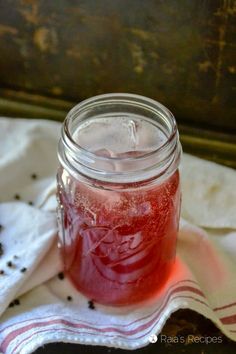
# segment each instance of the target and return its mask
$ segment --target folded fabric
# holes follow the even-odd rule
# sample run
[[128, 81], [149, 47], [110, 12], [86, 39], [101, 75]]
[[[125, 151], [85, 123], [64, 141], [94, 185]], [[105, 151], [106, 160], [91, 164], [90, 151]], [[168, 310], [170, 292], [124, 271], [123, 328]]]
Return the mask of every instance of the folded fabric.
[[115, 308], [95, 304], [78, 292], [60, 272], [62, 268], [56, 244], [56, 201], [55, 197], [57, 161], [56, 150], [60, 132], [60, 124], [42, 120], [32, 120], [1, 118], [0, 123], [0, 311], [0, 352], [7, 354], [30, 354], [40, 346], [52, 342], [65, 342], [101, 345], [130, 349], [135, 349], [149, 344], [151, 335], [159, 333], [171, 313], [181, 308], [187, 308], [197, 311], [214, 322], [226, 336], [236, 341], [236, 206], [236, 172], [231, 169], [184, 154], [181, 166], [182, 190], [183, 195], [181, 224], [178, 241], [176, 265], [164, 288], [154, 298], [144, 305]]

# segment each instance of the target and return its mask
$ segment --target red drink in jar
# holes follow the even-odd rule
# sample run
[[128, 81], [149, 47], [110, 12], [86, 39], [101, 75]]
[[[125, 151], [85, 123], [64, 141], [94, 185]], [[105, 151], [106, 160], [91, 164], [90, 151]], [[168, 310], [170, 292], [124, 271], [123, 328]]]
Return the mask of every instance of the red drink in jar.
[[[178, 136], [174, 119], [170, 112], [156, 102], [136, 95], [102, 95], [86, 101], [79, 105], [81, 112], [75, 110], [70, 113], [64, 126], [64, 134], [60, 143], [59, 156], [62, 165], [58, 171], [58, 196], [59, 206], [61, 249], [66, 272], [76, 288], [91, 299], [104, 304], [117, 305], [131, 304], [150, 298], [164, 285], [173, 267], [175, 256], [180, 207], [180, 190], [178, 166], [180, 151]], [[164, 129], [160, 125], [161, 119], [151, 119], [145, 115], [144, 103], [154, 106], [156, 115], [165, 113], [171, 124]], [[130, 105], [135, 108], [135, 114], [130, 114]], [[143, 104], [137, 113], [137, 101]], [[89, 117], [83, 115], [84, 106], [86, 114], [90, 113]], [[113, 103], [113, 111], [109, 105], [111, 99]], [[97, 111], [101, 111], [102, 106], [102, 114], [98, 115]], [[95, 105], [96, 111], [91, 112]], [[76, 126], [75, 121], [80, 117]]]

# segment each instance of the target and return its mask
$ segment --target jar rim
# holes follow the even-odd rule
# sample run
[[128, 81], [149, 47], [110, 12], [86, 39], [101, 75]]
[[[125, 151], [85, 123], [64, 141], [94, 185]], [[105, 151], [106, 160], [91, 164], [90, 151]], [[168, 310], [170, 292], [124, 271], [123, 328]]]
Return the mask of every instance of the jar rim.
[[[158, 151], [160, 154], [173, 139], [177, 131], [177, 126], [175, 118], [171, 111], [166, 107], [162, 104], [155, 100], [148, 97], [136, 94], [124, 93], [108, 93], [94, 96], [90, 98], [84, 100], [74, 106], [68, 113], [64, 122], [62, 129], [70, 143], [73, 148], [85, 154], [89, 157], [95, 157], [100, 159], [98, 160], [109, 161], [136, 161], [148, 157], [157, 153]], [[112, 103], [113, 98], [115, 104], [126, 104], [135, 103], [136, 106], [142, 106], [144, 109], [152, 105], [157, 109], [162, 110], [170, 120], [171, 126], [172, 131], [166, 140], [154, 150], [147, 152], [141, 156], [129, 157], [124, 156], [120, 157], [116, 157], [110, 156], [109, 157], [96, 155], [96, 153], [90, 151], [84, 148], [73, 139], [70, 132], [69, 125], [71, 119], [76, 115], [80, 114], [84, 108], [91, 108], [95, 105], [107, 104], [108, 99]], [[138, 100], [145, 102], [145, 105], [139, 103]]]
[[[62, 135], [59, 143], [58, 154], [59, 160], [64, 167], [68, 168], [73, 174], [108, 182], [123, 183], [129, 183], [148, 180], [166, 174], [171, 174], [178, 168], [181, 152], [181, 146], [179, 140], [178, 130], [174, 115], [162, 104], [150, 98], [140, 95], [125, 93], [110, 93], [108, 94], [98, 95], [82, 101], [72, 108], [68, 113], [62, 127]], [[119, 108], [125, 115], [125, 119], [132, 119], [132, 117], [139, 117], [162, 131], [166, 139], [157, 146], [137, 156], [103, 156], [86, 149], [73, 139], [74, 128], [78, 129], [79, 125], [83, 127], [83, 123], [94, 117], [99, 119], [102, 116], [97, 115], [98, 108], [102, 110], [102, 113], [107, 112], [108, 118], [114, 118], [113, 113], [121, 115]], [[104, 165], [107, 163], [122, 163], [122, 170], [111, 169], [107, 164], [105, 170]], [[133, 113], [137, 111], [140, 114]]]

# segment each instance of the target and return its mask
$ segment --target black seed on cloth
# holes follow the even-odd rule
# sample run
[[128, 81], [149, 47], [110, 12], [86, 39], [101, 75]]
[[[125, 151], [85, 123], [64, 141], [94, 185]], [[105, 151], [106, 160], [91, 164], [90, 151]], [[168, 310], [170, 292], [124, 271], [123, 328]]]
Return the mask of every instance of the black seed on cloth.
[[37, 179], [37, 174], [36, 173], [32, 173], [31, 175], [31, 179], [35, 179], [33, 180]]
[[4, 252], [2, 243], [0, 243], [0, 256], [2, 256]]
[[30, 201], [27, 203], [31, 206], [33, 206], [35, 204], [31, 201]]
[[12, 261], [8, 261], [7, 264], [8, 267], [10, 268], [14, 268], [15, 266]]
[[8, 307], [14, 307], [14, 302], [11, 302]]
[[15, 194], [14, 197], [15, 200], [20, 200], [21, 199], [19, 194]]
[[64, 278], [64, 274], [65, 273], [62, 272], [58, 273], [58, 278], [61, 280], [65, 279]]
[[20, 269], [20, 272], [24, 273], [25, 271], [26, 273], [27, 269], [28, 268], [24, 267]]
[[0, 270], [0, 275], [4, 275], [5, 274], [4, 270]]
[[96, 309], [95, 308], [93, 300], [89, 300], [88, 303], [88, 308], [92, 310]]
[[70, 301], [72, 301], [73, 300], [71, 296], [67, 296], [67, 300]]
[[19, 299], [15, 299], [14, 301], [14, 305], [20, 305], [20, 303]]

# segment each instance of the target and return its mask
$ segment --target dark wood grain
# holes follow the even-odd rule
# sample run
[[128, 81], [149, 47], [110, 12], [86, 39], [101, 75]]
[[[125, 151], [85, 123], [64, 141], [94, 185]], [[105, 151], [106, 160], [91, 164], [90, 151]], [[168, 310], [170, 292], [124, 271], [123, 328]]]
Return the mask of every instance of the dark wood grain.
[[77, 102], [84, 98], [106, 92], [133, 92], [153, 97], [168, 106], [182, 123], [193, 126], [199, 126], [231, 132], [236, 129], [235, 108], [235, 80], [236, 72], [235, 29], [236, 4], [235, 0], [183, 0], [179, 1], [169, 0], [118, 0], [114, 1], [106, 0], [69, 0], [48, 1], [42, 0], [0, 0], [0, 73], [1, 97], [6, 98], [9, 89], [49, 97], [56, 97], [69, 102]]

